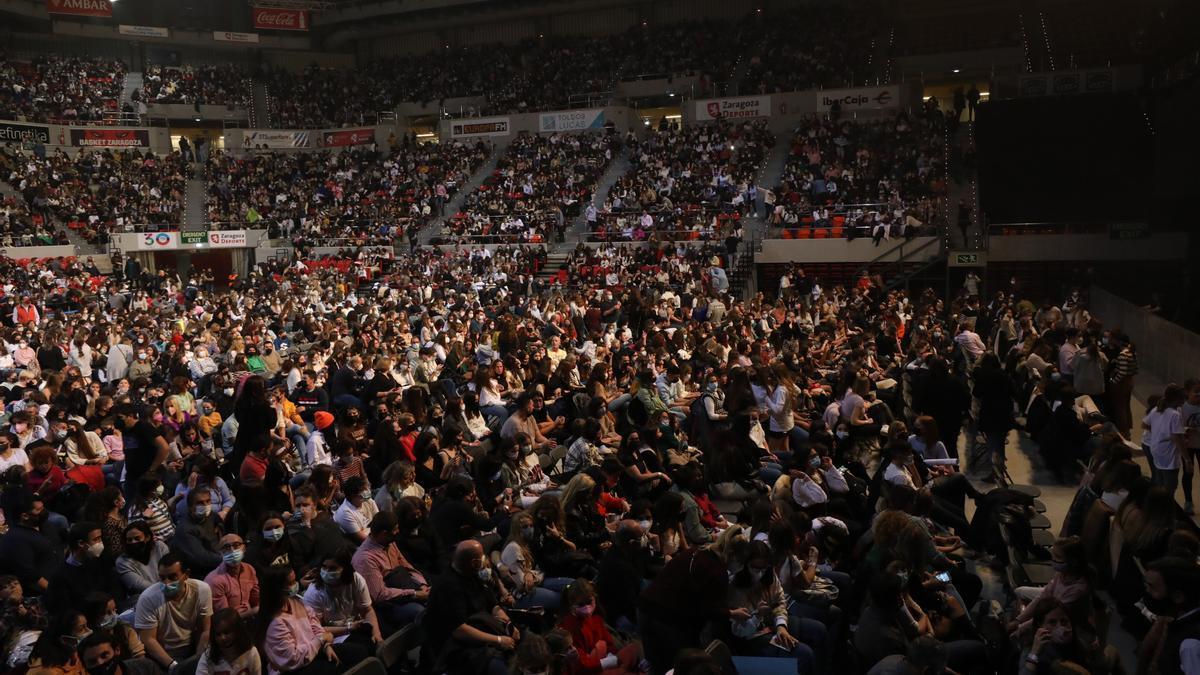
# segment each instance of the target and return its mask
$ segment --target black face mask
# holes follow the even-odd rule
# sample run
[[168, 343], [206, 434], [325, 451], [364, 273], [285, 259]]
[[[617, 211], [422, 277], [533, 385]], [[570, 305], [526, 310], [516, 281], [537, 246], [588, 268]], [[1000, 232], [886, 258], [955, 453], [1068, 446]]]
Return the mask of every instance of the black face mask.
[[88, 675], [113, 675], [121, 661], [115, 656], [105, 663], [87, 669]]
[[144, 561], [148, 559], [152, 550], [153, 542], [149, 541], [144, 541], [137, 543], [127, 543], [125, 549], [133, 558]]
[[1143, 593], [1142, 602], [1149, 611], [1160, 617], [1172, 617], [1176, 615], [1176, 610], [1169, 597], [1160, 599], [1154, 598], [1147, 593]]

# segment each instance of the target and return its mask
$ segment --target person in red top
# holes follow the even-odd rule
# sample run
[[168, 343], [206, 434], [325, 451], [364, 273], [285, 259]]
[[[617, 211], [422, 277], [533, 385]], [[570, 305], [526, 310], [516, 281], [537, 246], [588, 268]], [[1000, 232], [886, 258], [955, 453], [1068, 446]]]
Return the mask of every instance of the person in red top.
[[642, 649], [640, 641], [633, 641], [614, 653], [612, 649], [615, 643], [602, 618], [596, 614], [597, 596], [595, 588], [591, 582], [581, 578], [571, 583], [564, 591], [564, 605], [568, 611], [558, 625], [571, 635], [578, 658], [566, 662], [563, 672], [569, 675], [590, 675], [597, 672], [606, 675], [622, 675], [646, 672], [649, 666], [642, 661]]
[[242, 462], [239, 472], [239, 479], [243, 485], [262, 485], [265, 480], [269, 461], [267, 455], [269, 448], [260, 446], [250, 450]]
[[43, 441], [34, 442], [28, 452], [32, 469], [26, 475], [27, 488], [47, 500], [51, 500], [66, 483], [66, 477], [63, 471], [57, 464], [55, 450], [51, 445]]

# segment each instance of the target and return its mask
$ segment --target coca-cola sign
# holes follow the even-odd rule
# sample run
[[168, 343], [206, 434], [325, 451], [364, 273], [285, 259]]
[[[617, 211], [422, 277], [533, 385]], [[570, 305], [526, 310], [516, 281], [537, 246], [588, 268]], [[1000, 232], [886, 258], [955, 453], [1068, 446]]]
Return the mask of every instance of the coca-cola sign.
[[275, 8], [253, 8], [253, 23], [255, 29], [305, 31], [309, 30], [309, 19], [308, 10]]

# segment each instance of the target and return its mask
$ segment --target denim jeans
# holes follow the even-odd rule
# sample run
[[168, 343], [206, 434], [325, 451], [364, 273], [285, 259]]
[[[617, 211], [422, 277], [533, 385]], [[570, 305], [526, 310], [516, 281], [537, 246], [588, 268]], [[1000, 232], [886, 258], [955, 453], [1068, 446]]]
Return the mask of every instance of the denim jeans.
[[510, 415], [508, 409], [502, 405], [480, 406], [480, 412], [488, 422], [488, 427], [495, 432], [499, 432]]

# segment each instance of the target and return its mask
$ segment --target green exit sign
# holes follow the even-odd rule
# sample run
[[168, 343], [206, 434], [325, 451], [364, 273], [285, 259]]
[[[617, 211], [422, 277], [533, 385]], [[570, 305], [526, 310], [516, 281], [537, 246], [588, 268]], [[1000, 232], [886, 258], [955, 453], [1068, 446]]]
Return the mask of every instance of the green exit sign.
[[987, 257], [985, 252], [959, 252], [951, 251], [948, 257], [948, 266], [953, 267], [976, 267], [985, 266]]
[[180, 238], [181, 244], [188, 245], [195, 245], [206, 244], [208, 236], [208, 231], [193, 231], [191, 232], [180, 232]]

